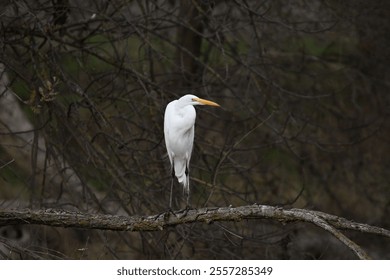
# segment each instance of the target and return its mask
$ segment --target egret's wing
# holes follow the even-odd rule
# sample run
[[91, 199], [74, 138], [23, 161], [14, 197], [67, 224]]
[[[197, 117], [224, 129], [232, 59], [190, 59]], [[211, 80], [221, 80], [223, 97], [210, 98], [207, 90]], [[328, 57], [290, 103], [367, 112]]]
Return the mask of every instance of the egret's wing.
[[171, 164], [172, 166], [173, 160], [173, 154], [171, 146], [172, 146], [171, 140], [172, 128], [173, 130], [172, 124], [172, 120], [174, 116], [174, 109], [173, 102], [170, 102], [167, 106], [165, 111], [164, 118], [164, 136], [167, 153]]

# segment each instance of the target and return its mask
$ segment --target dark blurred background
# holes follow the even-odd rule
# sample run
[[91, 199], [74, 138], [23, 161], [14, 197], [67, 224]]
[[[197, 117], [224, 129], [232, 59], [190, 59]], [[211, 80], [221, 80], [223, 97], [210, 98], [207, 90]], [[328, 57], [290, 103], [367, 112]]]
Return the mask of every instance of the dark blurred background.
[[[319, 210], [364, 223], [390, 228], [389, 118], [390, 108], [390, 2], [385, 0], [309, 1], [204, 1], [146, 0], [88, 1], [61, 0], [43, 1], [13, 0], [0, 3], [0, 208], [54, 208], [115, 215], [154, 215], [167, 210], [169, 201], [170, 175], [163, 137], [163, 116], [166, 104], [188, 92], [218, 102], [223, 108], [198, 108], [193, 157], [191, 163], [191, 203], [194, 208], [209, 207], [238, 206], [256, 203]], [[52, 228], [43, 226], [9, 226], [0, 228], [0, 258], [47, 259], [352, 259], [356, 257], [334, 237], [310, 225], [298, 223], [284, 225], [272, 221], [251, 220], [242, 222], [182, 225], [159, 232], [117, 232]], [[360, 233], [344, 232], [374, 258], [390, 259], [390, 242], [384, 238]], [[175, 209], [183, 207], [181, 187], [175, 184]]]

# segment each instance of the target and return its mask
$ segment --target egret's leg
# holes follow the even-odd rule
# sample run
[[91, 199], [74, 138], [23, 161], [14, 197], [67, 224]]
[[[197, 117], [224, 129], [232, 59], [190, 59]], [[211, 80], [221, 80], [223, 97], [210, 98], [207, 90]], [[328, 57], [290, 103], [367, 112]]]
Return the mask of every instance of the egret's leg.
[[173, 194], [172, 196], [173, 192], [173, 187], [174, 181], [172, 177], [171, 183], [170, 196], [169, 208], [172, 209], [172, 198]]
[[188, 191], [186, 201], [186, 207], [189, 208], [190, 204], [189, 203], [189, 199], [190, 195]]
[[186, 168], [185, 172], [186, 176], [186, 186], [187, 184], [186, 188], [187, 192], [186, 190], [186, 206], [188, 209], [189, 205], [190, 190], [189, 187], [189, 170], [187, 165]]
[[172, 165], [171, 181], [170, 197], [169, 208], [172, 209], [172, 203], [173, 193], [173, 189], [175, 174], [174, 168]]

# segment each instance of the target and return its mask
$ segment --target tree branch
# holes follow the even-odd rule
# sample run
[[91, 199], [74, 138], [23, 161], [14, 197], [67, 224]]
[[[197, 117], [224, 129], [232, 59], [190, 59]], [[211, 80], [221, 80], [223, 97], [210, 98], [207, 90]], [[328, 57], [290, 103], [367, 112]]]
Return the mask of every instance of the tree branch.
[[369, 259], [367, 253], [363, 250], [358, 245], [341, 233], [338, 229], [346, 230], [345, 229], [380, 235], [390, 238], [390, 231], [382, 228], [354, 222], [337, 216], [317, 211], [298, 209], [284, 209], [271, 206], [254, 204], [246, 206], [236, 207], [206, 208], [186, 210], [182, 210], [174, 212], [166, 212], [161, 214], [148, 216], [131, 216], [131, 217], [108, 215], [85, 213], [51, 209], [41, 210], [20, 209], [12, 210], [0, 210], [0, 226], [14, 224], [35, 224], [59, 227], [68, 227], [120, 231], [155, 231], [162, 230], [167, 227], [188, 223], [211, 223], [217, 221], [241, 221], [247, 219], [272, 219], [283, 223], [299, 221], [311, 223], [331, 233], [355, 253], [361, 259]]

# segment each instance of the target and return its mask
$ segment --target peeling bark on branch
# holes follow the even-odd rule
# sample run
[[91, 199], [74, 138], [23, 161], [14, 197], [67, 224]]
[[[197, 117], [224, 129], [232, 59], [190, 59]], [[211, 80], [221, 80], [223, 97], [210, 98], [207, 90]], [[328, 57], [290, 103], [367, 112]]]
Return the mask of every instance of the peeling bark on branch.
[[272, 219], [283, 223], [299, 221], [311, 223], [331, 233], [354, 252], [361, 259], [369, 259], [369, 256], [358, 245], [341, 233], [338, 229], [345, 230], [353, 230], [368, 233], [381, 235], [390, 238], [390, 231], [382, 228], [354, 222], [337, 216], [327, 214], [322, 212], [300, 209], [284, 209], [276, 207], [264, 205], [249, 205], [238, 207], [204, 208], [178, 211], [149, 216], [131, 216], [131, 217], [108, 215], [85, 213], [51, 209], [41, 210], [31, 210], [27, 209], [17, 210], [0, 210], [0, 226], [14, 224], [35, 224], [59, 227], [71, 227], [89, 229], [111, 230], [116, 231], [155, 231], [162, 230], [167, 227], [188, 223], [210, 223], [218, 221], [241, 221], [247, 219]]

